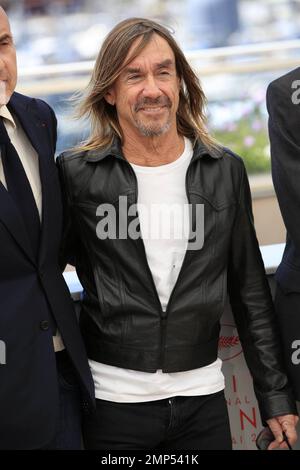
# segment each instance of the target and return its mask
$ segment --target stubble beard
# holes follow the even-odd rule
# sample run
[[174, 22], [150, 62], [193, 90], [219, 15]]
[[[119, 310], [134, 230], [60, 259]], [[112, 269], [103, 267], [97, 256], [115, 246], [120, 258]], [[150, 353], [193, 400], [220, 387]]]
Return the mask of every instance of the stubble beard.
[[137, 129], [138, 129], [141, 134], [146, 137], [155, 137], [160, 136], [167, 132], [170, 128], [171, 126], [171, 122], [169, 118], [166, 123], [162, 125], [158, 123], [154, 123], [154, 122], [147, 124], [139, 120], [136, 120], [135, 124]]
[[136, 113], [135, 126], [143, 136], [148, 137], [156, 137], [161, 135], [165, 133], [170, 129], [171, 125], [171, 117], [170, 112], [172, 104], [170, 99], [165, 96], [161, 97], [161, 96], [156, 99], [145, 98], [138, 101], [135, 106], [135, 112], [138, 113], [139, 110], [145, 106], [149, 105], [152, 106], [164, 106], [168, 111], [168, 116], [166, 122], [162, 124], [161, 122], [154, 120], [148, 122], [139, 118], [139, 114]]

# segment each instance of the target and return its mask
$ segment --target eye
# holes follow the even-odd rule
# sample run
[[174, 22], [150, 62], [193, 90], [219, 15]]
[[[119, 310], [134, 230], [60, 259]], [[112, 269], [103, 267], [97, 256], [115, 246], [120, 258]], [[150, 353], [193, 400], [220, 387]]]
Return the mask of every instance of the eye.
[[141, 77], [140, 76], [139, 74], [133, 74], [135, 75], [131, 75], [127, 78], [129, 78], [129, 80], [135, 80]]
[[168, 76], [171, 74], [168, 72], [169, 71], [163, 70], [159, 72], [159, 75], [164, 76]]

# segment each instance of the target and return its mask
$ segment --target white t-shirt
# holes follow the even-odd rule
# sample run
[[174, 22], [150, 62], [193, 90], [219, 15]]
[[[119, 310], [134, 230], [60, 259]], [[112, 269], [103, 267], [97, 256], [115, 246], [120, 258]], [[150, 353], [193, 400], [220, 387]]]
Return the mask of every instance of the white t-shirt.
[[[147, 167], [131, 164], [136, 174], [138, 186], [138, 208], [141, 231], [145, 248], [147, 259], [163, 310], [166, 310], [168, 301], [177, 279], [186, 252], [189, 232], [188, 213], [188, 203], [185, 185], [186, 172], [193, 154], [192, 143], [186, 138], [184, 153], [172, 163], [154, 167]], [[152, 373], [130, 370], [104, 364], [89, 360], [90, 365], [95, 384], [96, 398], [116, 402], [143, 402], [163, 399], [175, 396], [193, 396], [211, 394], [224, 389], [224, 377], [221, 370], [222, 361], [218, 358], [215, 362], [204, 367], [183, 372], [169, 373], [164, 373], [160, 370]]]

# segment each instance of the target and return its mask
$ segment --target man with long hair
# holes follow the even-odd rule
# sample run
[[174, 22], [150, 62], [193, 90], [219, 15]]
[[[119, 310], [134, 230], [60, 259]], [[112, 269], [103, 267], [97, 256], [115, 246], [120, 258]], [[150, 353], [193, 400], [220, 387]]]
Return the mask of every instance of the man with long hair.
[[108, 35], [100, 50], [89, 86], [80, 103], [79, 115], [90, 119], [91, 133], [88, 139], [76, 148], [61, 155], [58, 162], [65, 198], [67, 222], [64, 253], [75, 265], [84, 290], [80, 323], [96, 388], [97, 412], [84, 424], [84, 440], [86, 449], [232, 449], [221, 364], [217, 355], [220, 322], [228, 292], [248, 364], [254, 379], [254, 384], [263, 420], [269, 424], [275, 436], [270, 448], [287, 445], [282, 442], [284, 430], [292, 444], [295, 440], [295, 406], [282, 364], [271, 298], [253, 225], [250, 192], [242, 159], [215, 143], [206, 130], [204, 111], [205, 97], [197, 77], [167, 28], [149, 19], [132, 18], [119, 23]]

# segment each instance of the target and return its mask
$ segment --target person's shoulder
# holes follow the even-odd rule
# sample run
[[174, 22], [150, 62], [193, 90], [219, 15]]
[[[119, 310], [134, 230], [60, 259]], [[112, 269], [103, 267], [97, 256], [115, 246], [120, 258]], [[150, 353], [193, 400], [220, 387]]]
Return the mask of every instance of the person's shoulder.
[[240, 177], [245, 171], [245, 166], [243, 158], [238, 154], [236, 153], [231, 149], [225, 146], [221, 145], [220, 144], [219, 151], [220, 156], [219, 160], [222, 164], [225, 172], [225, 168], [229, 172], [233, 178], [235, 177], [240, 178]]
[[57, 167], [59, 172], [60, 178], [64, 185], [68, 186], [70, 194], [73, 190], [77, 191], [78, 188], [83, 188], [88, 183], [91, 172], [91, 168], [86, 165], [85, 157], [86, 151], [84, 150], [74, 148], [66, 150], [59, 154], [56, 160]]
[[11, 101], [27, 107], [31, 107], [38, 108], [41, 110], [48, 110], [46, 111], [52, 110], [51, 106], [45, 101], [39, 98], [32, 97], [25, 95], [22, 94], [18, 92], [14, 92], [11, 98]]
[[194, 147], [194, 153], [201, 153], [205, 155], [209, 155], [215, 162], [220, 164], [220, 168], [225, 167], [233, 167], [240, 171], [244, 166], [244, 162], [241, 156], [240, 156], [232, 150], [221, 143], [217, 142], [212, 146], [205, 145], [199, 138]]
[[64, 176], [68, 175], [68, 179], [76, 177], [82, 175], [85, 168], [85, 162], [83, 158], [86, 152], [79, 149], [68, 149], [59, 154], [56, 160], [57, 167]]
[[242, 157], [236, 153], [231, 149], [223, 146], [222, 148], [223, 152], [223, 157], [228, 160], [229, 160], [231, 164], [235, 166], [240, 167], [244, 165], [244, 162]]
[[57, 120], [54, 112], [50, 105], [41, 99], [30, 97], [14, 91], [9, 101], [9, 105], [12, 112], [17, 114], [24, 115], [28, 116], [28, 119], [36, 119], [45, 123], [54, 130], [55, 134], [54, 138], [56, 141], [56, 132]]
[[295, 80], [300, 80], [300, 67], [297, 67], [297, 68], [290, 71], [273, 80], [269, 85], [269, 88], [290, 86]]
[[58, 156], [58, 160], [64, 165], [72, 162], [77, 160], [86, 163], [94, 162], [99, 162], [105, 159], [107, 156], [112, 155], [120, 154], [121, 153], [119, 140], [115, 139], [112, 144], [107, 145], [102, 147], [90, 148], [82, 142], [76, 147], [67, 150], [63, 152]]
[[231, 179], [239, 184], [242, 180], [247, 179], [247, 173], [244, 160], [241, 156], [236, 153], [231, 149], [223, 146], [223, 159], [231, 178]]
[[45, 101], [41, 99], [27, 96], [17, 92], [14, 92], [10, 100], [11, 105], [13, 110], [21, 112], [28, 112], [28, 110], [40, 120], [44, 120], [49, 123], [52, 122], [55, 127], [56, 125], [56, 118], [55, 113], [51, 106]]
[[87, 151], [74, 148], [75, 149], [70, 149], [66, 150], [59, 154], [57, 158], [57, 162], [61, 165], [65, 165], [69, 163], [74, 160], [80, 160], [85, 154], [86, 152]]
[[277, 78], [270, 83], [267, 88], [267, 99], [277, 98], [280, 96], [284, 96], [288, 94], [290, 97], [297, 84], [294, 84], [298, 79], [300, 83], [300, 67], [299, 67]]
[[247, 174], [244, 161], [242, 157], [236, 153], [231, 149], [225, 146], [218, 142], [213, 150], [208, 148], [207, 149], [207, 153], [214, 159], [215, 165], [208, 164], [209, 168], [213, 168], [217, 173], [225, 184], [229, 184], [238, 194], [241, 182], [247, 179]]

